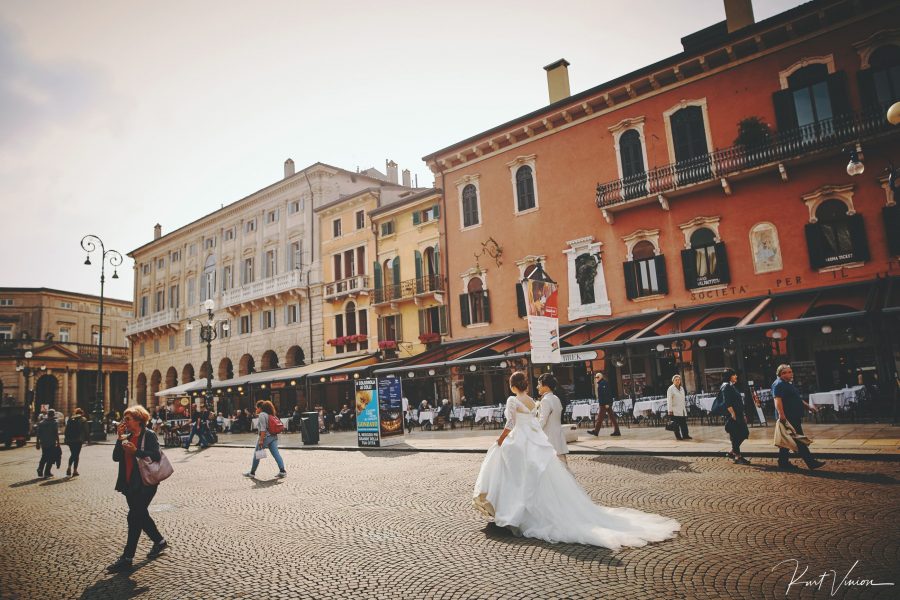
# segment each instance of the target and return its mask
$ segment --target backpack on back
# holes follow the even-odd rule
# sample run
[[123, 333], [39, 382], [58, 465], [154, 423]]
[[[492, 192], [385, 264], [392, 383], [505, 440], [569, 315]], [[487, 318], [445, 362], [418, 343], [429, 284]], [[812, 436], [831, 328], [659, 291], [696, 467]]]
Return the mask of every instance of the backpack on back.
[[710, 409], [709, 414], [715, 416], [723, 416], [726, 411], [726, 405], [724, 395], [725, 384], [723, 384], [718, 393]]
[[277, 435], [284, 431], [285, 427], [281, 420], [277, 416], [273, 415], [269, 415], [268, 422], [268, 432], [273, 435]]

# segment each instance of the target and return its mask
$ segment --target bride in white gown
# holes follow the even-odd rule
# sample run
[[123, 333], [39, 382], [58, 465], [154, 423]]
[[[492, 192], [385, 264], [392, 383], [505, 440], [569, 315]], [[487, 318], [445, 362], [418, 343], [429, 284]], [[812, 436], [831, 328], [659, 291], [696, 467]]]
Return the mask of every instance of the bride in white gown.
[[623, 546], [637, 547], [674, 537], [681, 525], [670, 518], [626, 508], [608, 508], [594, 504], [556, 455], [556, 451], [541, 428], [534, 401], [526, 394], [528, 383], [525, 373], [515, 372], [510, 379], [510, 387], [516, 395], [508, 398], [505, 411], [506, 425], [499, 439], [488, 451], [475, 484], [473, 503], [476, 509], [500, 526], [509, 528], [517, 535], [553, 542], [590, 544], [616, 550]]

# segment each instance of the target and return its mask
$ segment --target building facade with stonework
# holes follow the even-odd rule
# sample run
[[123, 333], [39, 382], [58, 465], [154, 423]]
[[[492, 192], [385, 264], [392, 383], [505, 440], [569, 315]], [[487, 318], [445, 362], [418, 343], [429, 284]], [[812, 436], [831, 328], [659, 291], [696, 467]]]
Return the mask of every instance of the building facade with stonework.
[[[100, 297], [46, 288], [24, 288], [0, 287], [0, 397], [5, 405], [28, 405], [30, 411], [45, 405], [70, 415], [77, 406], [86, 411], [92, 409], [96, 394], [100, 325]], [[104, 411], [125, 409], [128, 392], [128, 371], [131, 354], [125, 335], [125, 328], [132, 315], [132, 302], [108, 298], [104, 299], [103, 346]]]
[[736, 367], [756, 388], [767, 388], [778, 362], [791, 360], [804, 393], [863, 384], [880, 412], [892, 407], [897, 358], [896, 276], [900, 271], [900, 217], [888, 176], [900, 134], [885, 118], [887, 107], [900, 97], [900, 4], [859, 0], [817, 0], [756, 23], [749, 0], [725, 1], [727, 20], [682, 38], [683, 52], [574, 95], [569, 90], [566, 60], [547, 65], [550, 105], [425, 156], [444, 193], [445, 262], [451, 301], [448, 307], [452, 343], [428, 360], [446, 370], [458, 356], [480, 361], [451, 376], [465, 382], [467, 397], [498, 399], [505, 393], [503, 365], [526, 358], [529, 348], [519, 281], [540, 264], [559, 285], [561, 347], [570, 362], [556, 368], [567, 392], [574, 397], [592, 397], [590, 371], [605, 370], [619, 397], [640, 397], [663, 393], [675, 371], [683, 374], [690, 392], [715, 390], [726, 367]]
[[[323, 285], [332, 283], [329, 274], [323, 278], [320, 225], [315, 209], [368, 189], [401, 190], [404, 186], [373, 169], [358, 174], [318, 162], [296, 173], [291, 159], [287, 160], [283, 179], [163, 236], [158, 225], [153, 240], [128, 254], [135, 260], [134, 306], [135, 317], [126, 330], [136, 352], [132, 374], [135, 402], [152, 407], [165, 403], [156, 393], [169, 389], [183, 390], [187, 384], [206, 379], [208, 369], [218, 384], [229, 380], [235, 385], [216, 389], [216, 395], [229, 401], [224, 410], [249, 405], [253, 397], [237, 379], [254, 374], [307, 365], [324, 359], [322, 303]], [[189, 320], [204, 324], [207, 314], [204, 303], [213, 300], [217, 337], [212, 343], [211, 364], [206, 363], [206, 343], [199, 338], [200, 327], [187, 327]], [[293, 406], [300, 396], [290, 387], [282, 392], [266, 391], [278, 405]]]

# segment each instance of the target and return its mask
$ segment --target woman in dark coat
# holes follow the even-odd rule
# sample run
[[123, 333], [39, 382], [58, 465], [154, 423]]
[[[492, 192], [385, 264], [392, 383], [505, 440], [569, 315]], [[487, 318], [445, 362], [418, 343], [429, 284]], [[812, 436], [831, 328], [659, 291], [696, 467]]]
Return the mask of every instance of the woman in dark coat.
[[148, 511], [149, 505], [156, 493], [158, 485], [149, 486], [144, 484], [138, 466], [138, 459], [149, 457], [155, 462], [161, 461], [158, 439], [155, 433], [146, 427], [151, 415], [142, 406], [133, 406], [126, 410], [122, 421], [117, 428], [118, 438], [113, 453], [113, 460], [119, 463], [118, 474], [115, 489], [124, 495], [129, 507], [127, 519], [128, 529], [127, 541], [122, 556], [107, 569], [111, 572], [130, 570], [141, 531], [145, 532], [154, 543], [152, 548], [148, 554], [148, 558], [154, 558], [166, 549], [168, 544], [158, 530]]
[[729, 454], [734, 460], [734, 464], [751, 464], [740, 452], [740, 446], [744, 440], [749, 439], [749, 431], [745, 415], [742, 396], [735, 386], [738, 378], [734, 370], [729, 369], [724, 372], [724, 381], [721, 388], [726, 408], [726, 420], [725, 429], [731, 439], [732, 449]]

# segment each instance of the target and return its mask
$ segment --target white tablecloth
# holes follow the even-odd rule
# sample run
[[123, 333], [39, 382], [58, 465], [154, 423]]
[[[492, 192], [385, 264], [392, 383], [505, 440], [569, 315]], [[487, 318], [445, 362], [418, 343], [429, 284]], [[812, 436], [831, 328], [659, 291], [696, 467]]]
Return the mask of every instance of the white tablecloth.
[[644, 411], [649, 410], [655, 413], [667, 406], [667, 399], [658, 399], [656, 400], [651, 400], [639, 401], [634, 404], [633, 413], [634, 417], [641, 416]]
[[591, 408], [596, 405], [587, 404], [572, 405], [572, 419], [583, 418], [591, 418]]
[[435, 415], [435, 411], [427, 410], [419, 411], [418, 419], [419, 423], [423, 423], [423, 422], [427, 421], [433, 425]]
[[717, 395], [708, 395], [706, 396], [697, 396], [696, 400], [698, 404], [702, 409], [706, 411], [710, 411]]
[[463, 407], [459, 407], [452, 410], [452, 419], [460, 420], [460, 421], [465, 419], [467, 413], [467, 409]]
[[[475, 422], [479, 422], [483, 419], [487, 419], [489, 421], [493, 420], [495, 416], [495, 411], [499, 410], [492, 407], [485, 407], [476, 409], [475, 416]], [[501, 417], [502, 419], [502, 409], [499, 409]]]
[[855, 387], [826, 392], [814, 393], [809, 395], [809, 403], [812, 405], [829, 405], [833, 406], [835, 410], [841, 410], [847, 407], [849, 403], [855, 400], [856, 393], [865, 386], [853, 386]]

